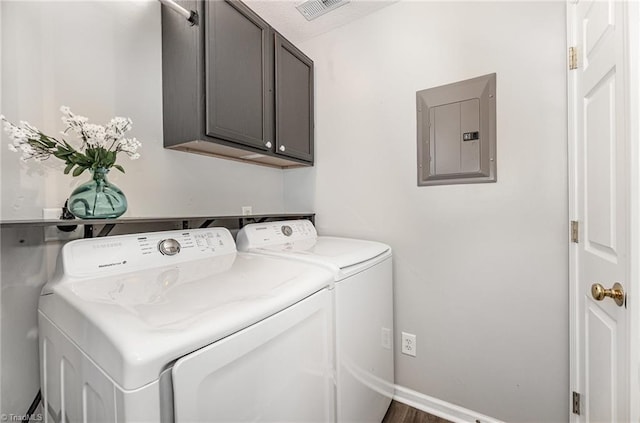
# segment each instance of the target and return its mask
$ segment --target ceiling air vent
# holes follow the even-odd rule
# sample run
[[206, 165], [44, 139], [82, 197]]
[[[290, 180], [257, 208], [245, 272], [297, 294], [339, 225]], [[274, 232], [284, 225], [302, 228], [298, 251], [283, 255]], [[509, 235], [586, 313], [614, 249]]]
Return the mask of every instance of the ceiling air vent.
[[348, 3], [349, 3], [349, 0], [309, 0], [295, 7], [298, 9], [298, 10], [306, 19], [310, 21], [324, 14]]

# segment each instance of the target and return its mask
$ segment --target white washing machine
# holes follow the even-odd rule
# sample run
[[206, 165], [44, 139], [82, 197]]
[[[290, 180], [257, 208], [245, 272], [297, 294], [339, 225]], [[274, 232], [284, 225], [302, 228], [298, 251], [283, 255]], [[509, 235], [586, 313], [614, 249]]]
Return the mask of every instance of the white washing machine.
[[337, 419], [339, 423], [366, 422], [381, 422], [394, 394], [393, 333], [392, 251], [389, 246], [378, 242], [325, 236], [318, 236], [314, 225], [308, 220], [248, 224], [239, 232], [236, 240], [238, 250], [288, 258], [295, 262], [313, 263], [331, 270], [335, 278], [335, 318], [337, 373], [336, 377], [337, 397]]
[[72, 241], [63, 247], [56, 277], [44, 287], [39, 303], [41, 382], [46, 422], [276, 422], [326, 422], [335, 420], [333, 305], [333, 276], [330, 271], [306, 264], [237, 252], [233, 238], [227, 229], [215, 228], [138, 234]]

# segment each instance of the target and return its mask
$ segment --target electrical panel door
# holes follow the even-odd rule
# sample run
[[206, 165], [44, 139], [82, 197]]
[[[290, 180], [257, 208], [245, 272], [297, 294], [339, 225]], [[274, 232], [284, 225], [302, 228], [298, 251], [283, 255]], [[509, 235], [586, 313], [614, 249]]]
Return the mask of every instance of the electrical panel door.
[[418, 185], [436, 185], [487, 182], [496, 182], [495, 85], [495, 73], [469, 80], [417, 92], [418, 176]]

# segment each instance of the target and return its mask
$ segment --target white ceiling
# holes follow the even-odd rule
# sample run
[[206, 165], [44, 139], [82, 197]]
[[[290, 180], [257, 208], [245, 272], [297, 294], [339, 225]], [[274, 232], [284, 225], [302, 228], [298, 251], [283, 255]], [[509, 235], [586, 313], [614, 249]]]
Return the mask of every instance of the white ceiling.
[[311, 21], [307, 21], [295, 7], [307, 0], [244, 0], [246, 4], [286, 38], [295, 44], [304, 41], [331, 30], [349, 23], [394, 3], [399, 0], [354, 0]]

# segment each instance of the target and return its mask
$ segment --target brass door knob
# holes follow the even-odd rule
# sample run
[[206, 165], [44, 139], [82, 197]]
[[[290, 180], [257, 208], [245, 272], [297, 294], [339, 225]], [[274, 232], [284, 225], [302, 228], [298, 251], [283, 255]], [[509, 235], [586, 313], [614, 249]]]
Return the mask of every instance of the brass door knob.
[[609, 297], [613, 299], [619, 307], [624, 304], [625, 296], [624, 290], [621, 284], [616, 282], [611, 289], [605, 289], [600, 283], [596, 283], [592, 285], [591, 290], [592, 295], [594, 299], [598, 301], [602, 301], [605, 297]]

